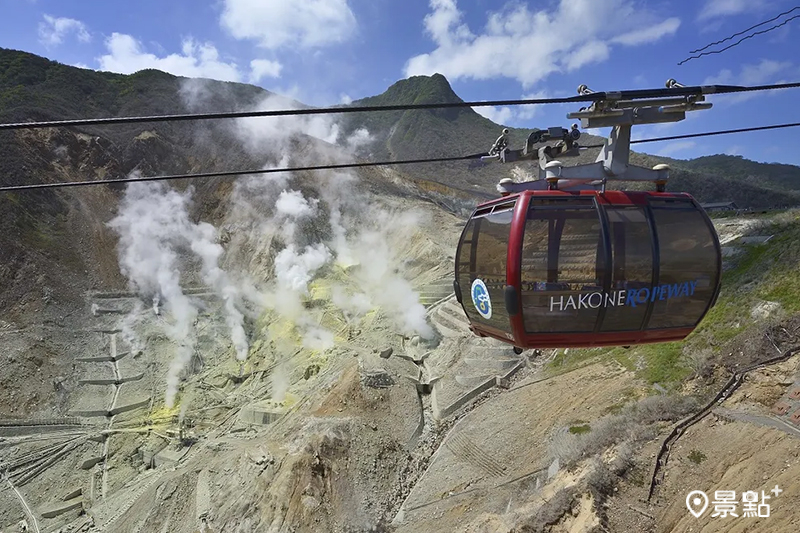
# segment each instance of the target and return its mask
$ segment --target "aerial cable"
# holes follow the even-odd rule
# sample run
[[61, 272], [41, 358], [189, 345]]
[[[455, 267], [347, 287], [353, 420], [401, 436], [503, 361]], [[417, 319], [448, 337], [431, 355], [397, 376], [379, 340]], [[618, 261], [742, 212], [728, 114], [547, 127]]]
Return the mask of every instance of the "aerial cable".
[[255, 175], [288, 172], [332, 170], [381, 166], [458, 161], [477, 159], [485, 153], [463, 156], [392, 161], [333, 164], [299, 167], [294, 167], [212, 172], [153, 176], [140, 176], [115, 179], [69, 182], [64, 182], [0, 187], [0, 192], [9, 191], [84, 186], [104, 184], [124, 183], [186, 179], [194, 179], [214, 177], [233, 177], [245, 175]]
[[800, 126], [800, 122], [795, 123], [790, 123], [775, 125], [755, 127], [724, 130], [691, 134], [685, 134], [655, 138], [630, 141], [630, 144], [653, 142], [682, 139], [702, 137], [728, 134], [779, 129]]
[[694, 54], [700, 52], [709, 48], [716, 45], [721, 44], [736, 37], [765, 24], [775, 21], [781, 17], [791, 13], [796, 10], [800, 9], [800, 6], [797, 6], [776, 16], [771, 19], [765, 21], [757, 24], [723, 39], [709, 44], [703, 47], [689, 52], [690, 54]]
[[[313, 171], [400, 165], [448, 162], [474, 160], [486, 155], [485, 153], [448, 157], [391, 161], [346, 163], [311, 166], [212, 172], [153, 176], [139, 176], [116, 179], [49, 183], [8, 186], [0, 187], [0, 192], [8, 192], [25, 190], [88, 186], [94, 185], [187, 179], [195, 179], [215, 177], [231, 177], [288, 172]], [[795, 127], [800, 126], [799, 122], [775, 125], [687, 134], [631, 141], [632, 144], [701, 137]], [[602, 144], [583, 146], [581, 148], [600, 148]]]
[[591, 92], [570, 97], [470, 102], [461, 102], [347, 107], [309, 108], [234, 112], [200, 113], [144, 116], [116, 117], [89, 119], [76, 119], [52, 121], [13, 123], [0, 124], [0, 131], [7, 130], [70, 126], [83, 126], [197, 120], [310, 115], [355, 113], [362, 112], [396, 111], [494, 106], [506, 106], [552, 104], [614, 100], [627, 100], [734, 93], [794, 88], [800, 88], [800, 82], [754, 86], [711, 85], [705, 86], [676, 87], [660, 89], [645, 89], [599, 92]]
[[746, 36], [742, 38], [738, 41], [721, 49], [704, 52], [694, 56], [691, 56], [679, 62], [678, 65], [684, 64], [692, 59], [696, 59], [708, 55], [718, 54], [730, 49], [738, 45], [744, 41], [753, 37], [770, 32], [783, 26], [792, 20], [800, 18], [800, 15], [796, 15], [785, 20], [781, 23], [771, 27]]

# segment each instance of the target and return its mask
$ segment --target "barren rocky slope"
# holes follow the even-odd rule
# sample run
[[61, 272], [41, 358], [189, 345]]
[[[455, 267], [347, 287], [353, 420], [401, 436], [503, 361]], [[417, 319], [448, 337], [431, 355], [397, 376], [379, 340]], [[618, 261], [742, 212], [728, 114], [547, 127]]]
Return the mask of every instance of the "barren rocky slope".
[[[772, 501], [773, 517], [734, 522], [747, 531], [796, 531], [798, 422], [792, 418], [800, 408], [797, 354], [771, 364], [770, 359], [798, 345], [798, 213], [716, 220], [726, 252], [725, 289], [716, 308], [685, 343], [618, 349], [531, 351], [516, 356], [508, 346], [471, 336], [451, 291], [453, 252], [464, 221], [455, 211], [470, 197], [391, 169], [353, 173], [291, 174], [155, 186], [81, 188], [45, 194], [16, 193], [0, 196], [10, 216], [2, 218], [0, 446], [0, 527], [4, 531], [270, 531], [729, 531], [734, 520], [690, 516], [683, 503], [690, 490], [785, 490]], [[331, 144], [335, 123], [306, 121], [236, 123], [180, 129], [145, 127], [121, 132], [42, 130], [3, 134], [8, 155], [0, 179], [3, 184], [123, 175], [137, 168], [146, 174], [341, 161], [354, 157], [350, 136]], [[221, 84], [171, 81], [155, 72], [119, 80], [139, 91], [149, 79], [187, 109], [225, 89]], [[738, 371], [765, 362], [707, 411], [701, 411]], [[660, 452], [675, 425], [698, 412], [706, 414], [670, 443], [667, 456]]]

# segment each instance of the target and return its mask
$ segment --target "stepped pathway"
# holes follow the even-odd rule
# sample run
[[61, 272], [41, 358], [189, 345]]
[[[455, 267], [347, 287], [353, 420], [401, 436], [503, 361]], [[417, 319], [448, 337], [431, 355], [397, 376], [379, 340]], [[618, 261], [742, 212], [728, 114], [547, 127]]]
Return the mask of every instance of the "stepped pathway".
[[81, 419], [77, 417], [64, 417], [60, 418], [44, 418], [0, 420], [0, 437], [5, 437], [28, 442], [32, 439], [29, 437], [42, 436], [49, 434], [68, 434], [76, 432], [82, 433], [90, 427]]
[[[96, 292], [88, 295], [91, 311], [98, 324], [96, 331], [102, 335], [107, 342], [108, 347], [106, 353], [79, 358], [78, 361], [85, 365], [84, 377], [78, 383], [85, 391], [77, 408], [73, 410], [73, 414], [88, 417], [104, 418], [106, 433], [103, 439], [100, 455], [92, 460], [94, 466], [91, 470], [93, 488], [97, 478], [97, 492], [92, 491], [92, 499], [97, 498], [104, 501], [109, 495], [108, 465], [110, 442], [113, 437], [111, 431], [119, 415], [146, 407], [150, 404], [151, 396], [148, 391], [146, 399], [141, 397], [140, 391], [145, 375], [142, 362], [137, 358], [138, 354], [119, 350], [118, 343], [119, 330], [114, 326], [109, 326], [108, 315], [127, 314], [132, 308], [129, 298], [135, 295], [123, 292]], [[197, 292], [204, 292], [204, 288], [199, 288]], [[118, 320], [112, 317], [113, 324]], [[105, 403], [100, 402], [105, 397]]]
[[441, 303], [430, 310], [430, 317], [432, 322], [442, 335], [444, 337], [460, 337], [473, 335], [468, 328], [469, 324], [466, 315], [454, 295], [452, 295]]
[[[448, 349], [435, 351], [431, 357], [425, 359], [425, 366], [432, 385], [432, 404], [433, 414], [436, 419], [446, 418], [483, 392], [492, 388], [506, 380], [524, 365], [524, 358], [513, 353], [511, 345], [493, 339], [476, 337], [469, 329], [469, 324], [463, 309], [453, 295], [429, 310], [430, 321], [442, 337], [442, 343], [449, 344]], [[443, 354], [448, 352], [455, 355], [448, 358]]]
[[418, 289], [420, 303], [425, 307], [429, 309], [439, 303], [453, 294], [453, 280], [450, 276], [433, 282]]

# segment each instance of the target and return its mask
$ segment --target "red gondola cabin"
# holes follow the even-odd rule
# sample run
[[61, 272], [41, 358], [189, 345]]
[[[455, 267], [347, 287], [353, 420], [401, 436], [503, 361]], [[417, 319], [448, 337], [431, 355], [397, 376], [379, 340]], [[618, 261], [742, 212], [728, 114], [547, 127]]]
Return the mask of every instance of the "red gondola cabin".
[[703, 208], [687, 193], [578, 190], [521, 191], [480, 205], [473, 212], [461, 236], [456, 255], [455, 292], [475, 334], [499, 339], [520, 348], [577, 347], [624, 345], [681, 340], [691, 333], [715, 302], [720, 288], [721, 254], [717, 233]]

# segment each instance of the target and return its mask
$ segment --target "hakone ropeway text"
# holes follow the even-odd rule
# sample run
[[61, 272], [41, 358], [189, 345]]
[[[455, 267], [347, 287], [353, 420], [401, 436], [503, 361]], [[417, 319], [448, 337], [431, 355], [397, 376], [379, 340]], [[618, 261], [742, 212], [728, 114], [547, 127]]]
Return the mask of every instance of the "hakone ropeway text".
[[690, 281], [681, 283], [662, 285], [651, 288], [631, 289], [615, 291], [607, 293], [601, 291], [568, 296], [550, 297], [550, 312], [557, 310], [561, 311], [571, 309], [596, 309], [600, 307], [627, 306], [635, 307], [638, 305], [645, 304], [649, 301], [662, 300], [693, 295], [697, 285], [697, 281]]

